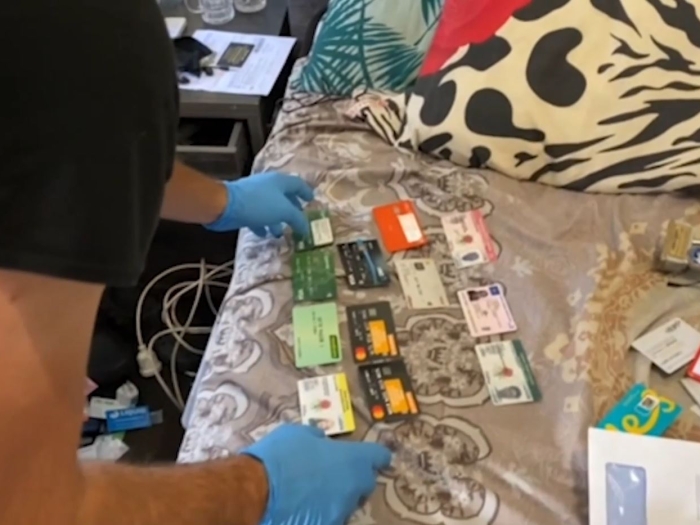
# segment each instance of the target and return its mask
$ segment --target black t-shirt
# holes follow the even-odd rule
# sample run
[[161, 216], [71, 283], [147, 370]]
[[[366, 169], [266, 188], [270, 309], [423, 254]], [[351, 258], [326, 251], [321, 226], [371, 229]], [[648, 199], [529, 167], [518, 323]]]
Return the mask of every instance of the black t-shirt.
[[155, 0], [20, 0], [5, 3], [0, 11], [0, 233], [0, 268], [21, 270], [78, 280], [118, 285], [132, 285], [141, 273], [157, 222], [166, 181], [171, 173], [174, 157], [178, 97], [173, 47]]

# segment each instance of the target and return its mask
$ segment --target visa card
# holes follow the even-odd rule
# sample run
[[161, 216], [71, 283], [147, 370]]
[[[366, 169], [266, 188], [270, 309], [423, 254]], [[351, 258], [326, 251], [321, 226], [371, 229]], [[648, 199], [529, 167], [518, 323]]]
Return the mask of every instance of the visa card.
[[385, 259], [382, 253], [381, 248], [377, 240], [359, 241], [339, 244], [338, 248], [348, 284], [350, 289], [360, 289], [386, 286], [391, 282]]
[[310, 234], [309, 236], [302, 236], [294, 233], [295, 251], [304, 251], [332, 244], [334, 240], [329, 211], [325, 209], [319, 210], [309, 210], [305, 211], [305, 215], [308, 221]]
[[473, 210], [464, 213], [460, 212], [451, 214], [442, 218], [442, 224], [453, 260], [457, 268], [461, 269], [497, 260], [496, 249], [487, 229], [483, 216], [479, 210]]
[[325, 303], [316, 305], [302, 306], [295, 306], [292, 311], [295, 363], [297, 368], [316, 366], [340, 362], [342, 358], [339, 334], [339, 327], [336, 303]]
[[374, 208], [373, 212], [374, 220], [379, 230], [385, 249], [391, 253], [419, 247], [429, 243], [419, 223], [413, 201], [404, 200], [387, 205]]
[[405, 363], [402, 359], [381, 363], [364, 365], [359, 367], [360, 381], [363, 388], [372, 420], [376, 422], [390, 422], [403, 420], [419, 414], [420, 410]]
[[458, 298], [465, 316], [468, 328], [472, 337], [477, 337], [507, 333], [517, 330], [517, 326], [505, 297], [503, 287], [499, 284], [485, 286], [458, 291]]
[[330, 248], [312, 251], [295, 253], [292, 258], [292, 281], [294, 302], [331, 300], [337, 297], [337, 286], [335, 274], [335, 264], [334, 253]]
[[399, 356], [399, 348], [397, 343], [396, 330], [390, 302], [378, 302], [364, 305], [351, 306], [346, 309], [351, 345], [354, 359], [357, 363], [365, 363]]
[[313, 426], [321, 429], [329, 436], [353, 432], [356, 428], [351, 399], [347, 378], [344, 372], [325, 376], [309, 378], [297, 382], [300, 407], [301, 419], [303, 424]]
[[641, 435], [662, 436], [681, 414], [683, 408], [674, 401], [659, 394], [645, 385], [638, 383], [633, 386], [624, 397], [603, 419], [596, 427], [612, 431], [617, 431]]
[[448, 307], [449, 303], [436, 263], [431, 259], [409, 259], [396, 261], [395, 265], [407, 304], [412, 309], [423, 309]]
[[477, 345], [475, 349], [493, 404], [497, 406], [517, 404], [541, 400], [541, 394], [524, 348], [519, 340], [513, 341], [501, 341]]

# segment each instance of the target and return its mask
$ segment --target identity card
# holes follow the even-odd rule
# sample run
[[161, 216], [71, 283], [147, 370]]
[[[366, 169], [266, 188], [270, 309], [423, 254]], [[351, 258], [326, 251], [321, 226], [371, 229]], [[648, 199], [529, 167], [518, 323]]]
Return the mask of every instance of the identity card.
[[507, 333], [515, 331], [517, 327], [506, 299], [502, 286], [498, 283], [486, 286], [466, 289], [458, 292], [458, 298], [467, 322], [468, 329], [472, 337], [477, 337]]
[[489, 262], [495, 261], [497, 257], [496, 249], [487, 229], [483, 216], [479, 210], [472, 210], [464, 213], [460, 212], [451, 214], [442, 218], [442, 224], [453, 259], [457, 268], [461, 269]]
[[329, 375], [305, 379], [298, 381], [298, 391], [302, 423], [322, 429], [329, 436], [353, 432], [356, 428], [347, 378], [344, 373]]
[[396, 261], [396, 268], [407, 304], [412, 309], [425, 309], [447, 307], [449, 304], [445, 290], [442, 284], [436, 264], [432, 259], [409, 259]]
[[494, 405], [510, 405], [537, 401], [541, 399], [541, 394], [529, 363], [527, 355], [520, 341], [501, 341], [476, 345], [475, 350], [480, 363], [490, 396]]

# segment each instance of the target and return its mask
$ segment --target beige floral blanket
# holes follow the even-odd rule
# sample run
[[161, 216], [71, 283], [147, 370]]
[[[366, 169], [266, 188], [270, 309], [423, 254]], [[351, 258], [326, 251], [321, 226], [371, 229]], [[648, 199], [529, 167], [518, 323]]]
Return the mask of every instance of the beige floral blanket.
[[[345, 355], [342, 366], [299, 371], [293, 365], [291, 258], [290, 238], [259, 240], [246, 231], [240, 237], [234, 277], [210, 341], [185, 420], [188, 426], [179, 461], [194, 462], [228, 455], [264, 435], [282, 421], [299, 421], [296, 381], [303, 377], [344, 369], [351, 382], [358, 428], [349, 439], [386, 442], [397, 451], [393, 468], [381, 476], [377, 491], [353, 519], [353, 524], [551, 525], [587, 523], [586, 433], [635, 381], [648, 380], [663, 393], [688, 404], [677, 377], [662, 378], [630, 349], [630, 342], [649, 329], [677, 315], [700, 327], [700, 290], [670, 287], [651, 267], [655, 245], [668, 219], [681, 218], [700, 225], [700, 204], [672, 195], [650, 196], [583, 194], [522, 182], [487, 171], [473, 171], [420, 155], [412, 157], [391, 147], [364, 126], [343, 116], [351, 102], [289, 92], [271, 139], [257, 159], [256, 168], [297, 173], [315, 185], [319, 202], [331, 209], [336, 240], [343, 241], [375, 235], [370, 209], [400, 199], [413, 199], [431, 243], [426, 248], [392, 256], [390, 263], [403, 258], [432, 257], [437, 263], [451, 303], [448, 309], [425, 311], [408, 310], [396, 278], [389, 288], [357, 293], [347, 289], [338, 263], [339, 302]], [[371, 426], [348, 349], [344, 306], [382, 300], [391, 301], [401, 345], [423, 412], [415, 421]], [[539, 403], [506, 407], [491, 405], [473, 348], [479, 342], [470, 336], [455, 294], [462, 287], [493, 282], [502, 283], [520, 330], [514, 335], [523, 341], [544, 397]], [[443, 214], [480, 208], [500, 253], [495, 263], [458, 272], [451, 262], [440, 222]], [[698, 439], [695, 415], [688, 411], [671, 432], [676, 437]]]

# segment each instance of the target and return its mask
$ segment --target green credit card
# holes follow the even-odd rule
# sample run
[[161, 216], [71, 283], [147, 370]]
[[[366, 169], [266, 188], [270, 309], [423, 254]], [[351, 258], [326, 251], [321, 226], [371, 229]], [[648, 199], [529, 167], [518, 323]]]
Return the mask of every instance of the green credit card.
[[330, 249], [323, 249], [306, 252], [294, 253], [292, 261], [292, 274], [293, 294], [295, 302], [332, 300], [337, 297], [334, 250]]
[[309, 224], [310, 235], [307, 237], [294, 234], [294, 243], [296, 251], [304, 251], [332, 244], [334, 239], [330, 219], [330, 212], [326, 209], [320, 210], [306, 210], [305, 215]]
[[339, 327], [336, 303], [323, 303], [323, 304], [294, 307], [292, 313], [293, 321], [295, 364], [297, 368], [309, 367], [340, 362], [342, 358], [339, 336]]

